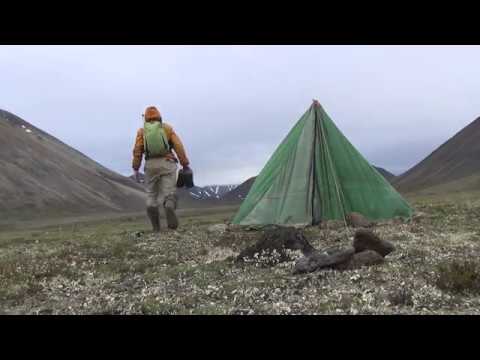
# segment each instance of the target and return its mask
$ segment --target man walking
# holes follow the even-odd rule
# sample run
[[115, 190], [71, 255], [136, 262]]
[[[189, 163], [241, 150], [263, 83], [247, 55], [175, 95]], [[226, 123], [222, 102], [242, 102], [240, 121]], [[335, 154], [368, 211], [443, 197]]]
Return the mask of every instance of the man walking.
[[[147, 195], [147, 214], [151, 222], [154, 233], [160, 231], [159, 205], [158, 200], [159, 196], [163, 197], [163, 206], [165, 211], [168, 227], [175, 230], [178, 226], [178, 220], [175, 212], [177, 204], [176, 189], [176, 179], [177, 161], [183, 166], [184, 171], [189, 170], [189, 161], [186, 155], [182, 142], [171, 126], [163, 122], [161, 115], [156, 107], [150, 106], [145, 110], [144, 119], [144, 127], [138, 130], [133, 153], [133, 160], [132, 165], [137, 181], [139, 181], [139, 169], [141, 165], [143, 155], [145, 155], [145, 183]], [[172, 152], [172, 148], [176, 152], [177, 158]]]

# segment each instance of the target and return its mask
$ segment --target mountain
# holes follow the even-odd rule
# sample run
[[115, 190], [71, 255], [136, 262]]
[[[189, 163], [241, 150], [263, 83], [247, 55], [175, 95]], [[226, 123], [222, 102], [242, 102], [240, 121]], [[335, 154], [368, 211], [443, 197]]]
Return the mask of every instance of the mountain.
[[[209, 185], [203, 187], [195, 186], [191, 188], [187, 188], [177, 189], [177, 194], [179, 198], [179, 207], [184, 207], [187, 205], [196, 204], [200, 201], [205, 204], [205, 200], [215, 205], [223, 196], [237, 187], [237, 185]], [[145, 175], [142, 173], [140, 173], [140, 182], [144, 183], [145, 179]], [[135, 180], [135, 176], [131, 174], [130, 179]]]
[[222, 200], [227, 201], [242, 201], [247, 195], [256, 178], [257, 177], [251, 177], [231, 191], [225, 194], [222, 198]]
[[136, 211], [144, 208], [144, 194], [141, 186], [130, 180], [106, 168], [47, 133], [9, 112], [0, 109], [0, 188], [0, 212], [3, 218], [29, 218], [110, 212]]
[[[257, 177], [252, 177], [246, 180], [246, 181], [229, 192], [222, 197], [222, 200], [230, 202], [241, 201], [245, 199], [248, 193], [256, 178]], [[389, 181], [395, 178], [395, 175], [382, 168], [375, 167], [377, 171], [378, 171]]]
[[195, 198], [200, 200], [209, 199], [221, 199], [224, 195], [233, 190], [238, 186], [235, 185], [210, 185], [203, 187], [195, 187], [188, 189], [191, 196]]
[[383, 168], [378, 167], [374, 166], [375, 169], [383, 176], [384, 176], [387, 181], [392, 182], [396, 177], [396, 176]]
[[479, 188], [480, 184], [480, 117], [472, 122], [439, 147], [423, 160], [406, 172], [394, 180], [393, 185], [399, 190], [405, 193], [410, 193], [428, 189], [455, 191], [467, 190]]
[[[140, 184], [143, 184], [145, 180], [145, 175], [143, 173], [139, 172], [139, 178]], [[135, 175], [133, 175], [129, 176], [130, 179], [136, 182], [136, 180]]]

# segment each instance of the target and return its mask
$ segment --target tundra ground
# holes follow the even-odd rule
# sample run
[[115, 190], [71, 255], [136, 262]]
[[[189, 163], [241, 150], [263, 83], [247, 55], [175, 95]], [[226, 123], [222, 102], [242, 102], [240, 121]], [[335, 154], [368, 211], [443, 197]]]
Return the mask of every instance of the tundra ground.
[[[151, 235], [144, 216], [136, 216], [31, 229], [5, 229], [0, 232], [0, 313], [5, 314], [480, 314], [480, 202], [430, 202], [423, 200], [413, 204], [419, 214], [409, 222], [394, 220], [380, 223], [373, 229], [380, 237], [395, 243], [396, 251], [387, 256], [384, 264], [351, 271], [321, 271], [304, 275], [292, 275], [292, 268], [300, 253], [292, 253], [292, 261], [271, 266], [262, 260], [239, 265], [233, 260], [241, 250], [258, 239], [262, 232], [225, 226], [234, 214], [231, 210], [190, 213], [181, 217], [181, 226], [177, 231], [167, 230], [164, 223], [161, 235]], [[326, 226], [305, 228], [306, 238], [317, 248], [350, 244], [352, 234], [339, 223], [331, 223]]]

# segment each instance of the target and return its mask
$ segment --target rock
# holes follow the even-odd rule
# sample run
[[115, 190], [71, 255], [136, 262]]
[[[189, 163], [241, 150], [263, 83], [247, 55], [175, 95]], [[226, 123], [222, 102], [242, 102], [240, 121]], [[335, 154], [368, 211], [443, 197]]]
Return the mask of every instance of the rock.
[[384, 257], [375, 251], [371, 250], [366, 250], [355, 254], [347, 265], [345, 269], [347, 270], [351, 270], [360, 268], [364, 266], [370, 266], [384, 263]]
[[320, 268], [322, 265], [329, 264], [330, 256], [320, 253], [316, 253], [311, 256], [301, 257], [296, 263], [294, 267], [293, 274], [300, 274], [312, 272]]
[[228, 232], [240, 232], [244, 230], [244, 226], [235, 224], [228, 224], [226, 230]]
[[412, 221], [416, 222], [420, 222], [425, 219], [426, 215], [425, 213], [421, 212], [415, 212], [412, 217]]
[[356, 228], [363, 227], [367, 227], [365, 228], [371, 227], [375, 224], [374, 223], [370, 221], [365, 217], [361, 214], [356, 212], [351, 212], [353, 213], [350, 213], [346, 216], [347, 224], [352, 227]]
[[365, 250], [373, 250], [375, 251], [384, 257], [395, 250], [395, 246], [391, 242], [381, 239], [372, 232], [371, 230], [361, 229], [356, 231], [354, 238], [353, 245], [355, 252], [359, 253]]
[[397, 225], [405, 223], [406, 221], [405, 219], [399, 216], [395, 216], [392, 220], [393, 224]]
[[298, 274], [311, 272], [315, 271], [319, 269], [328, 268], [333, 268], [335, 269], [342, 266], [342, 264], [349, 263], [355, 252], [354, 247], [349, 247], [347, 248], [331, 248], [321, 251], [315, 251], [309, 255], [299, 259], [295, 265], [293, 272], [294, 274]]
[[142, 238], [140, 237], [144, 236], [145, 232], [143, 231], [138, 231], [133, 234], [135, 238]]
[[39, 314], [37, 315], [52, 315], [54, 313], [53, 309], [46, 308], [42, 308], [40, 309], [39, 309], [37, 313]]
[[300, 250], [305, 256], [311, 253], [315, 250], [306, 239], [301, 230], [291, 227], [276, 227], [265, 230], [259, 241], [255, 244], [243, 250], [237, 258], [237, 261], [241, 261], [247, 258], [253, 258], [257, 254], [263, 253], [263, 255], [271, 254], [275, 251], [280, 254], [280, 261], [285, 261], [290, 260], [285, 251], [286, 249], [295, 250]]
[[207, 229], [208, 232], [213, 233], [222, 233], [226, 231], [227, 231], [228, 226], [225, 224], [216, 224], [209, 226]]

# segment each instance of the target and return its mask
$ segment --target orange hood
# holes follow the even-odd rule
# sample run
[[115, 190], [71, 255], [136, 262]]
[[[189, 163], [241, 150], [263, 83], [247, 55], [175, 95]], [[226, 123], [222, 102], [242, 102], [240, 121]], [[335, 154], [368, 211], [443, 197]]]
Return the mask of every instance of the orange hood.
[[156, 121], [160, 121], [162, 120], [161, 115], [159, 111], [156, 107], [152, 106], [150, 106], [146, 108], [144, 116], [146, 122]]

